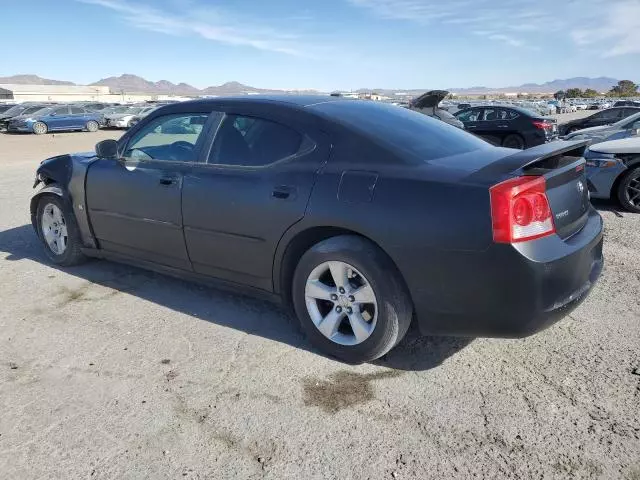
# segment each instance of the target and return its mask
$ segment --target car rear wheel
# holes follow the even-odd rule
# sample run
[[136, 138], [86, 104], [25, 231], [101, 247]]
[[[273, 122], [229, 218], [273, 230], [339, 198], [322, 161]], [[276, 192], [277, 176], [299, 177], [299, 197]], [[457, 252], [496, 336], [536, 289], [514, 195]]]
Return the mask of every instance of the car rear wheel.
[[640, 167], [636, 167], [627, 173], [618, 186], [618, 198], [624, 208], [629, 211], [636, 213], [640, 213]]
[[38, 121], [34, 123], [32, 127], [33, 133], [37, 134], [38, 135], [42, 134], [46, 134], [48, 130], [48, 128], [46, 124]]
[[85, 126], [86, 130], [90, 132], [95, 132], [99, 130], [99, 126], [98, 122], [91, 120], [92, 121], [88, 121]]
[[525, 144], [524, 139], [519, 135], [513, 134], [511, 135], [507, 135], [502, 142], [502, 146], [506, 148], [511, 148], [523, 150], [525, 148]]
[[79, 230], [73, 214], [61, 198], [55, 195], [44, 195], [39, 202], [37, 210], [37, 231], [44, 244], [46, 254], [54, 263], [64, 266], [76, 265], [83, 262], [86, 258], [81, 251], [81, 240]]
[[386, 353], [403, 338], [410, 324], [413, 310], [411, 301], [399, 273], [387, 255], [369, 241], [357, 236], [345, 235], [330, 238], [317, 244], [302, 256], [295, 271], [292, 288], [292, 297], [295, 311], [311, 342], [325, 353], [351, 363], [360, 363], [378, 358]]

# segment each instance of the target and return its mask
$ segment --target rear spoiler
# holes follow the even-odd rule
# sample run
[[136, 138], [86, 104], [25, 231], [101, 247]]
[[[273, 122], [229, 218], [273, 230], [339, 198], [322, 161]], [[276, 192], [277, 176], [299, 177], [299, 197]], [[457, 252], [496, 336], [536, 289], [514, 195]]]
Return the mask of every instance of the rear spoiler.
[[471, 180], [483, 180], [481, 179], [495, 180], [496, 178], [517, 172], [554, 157], [565, 156], [575, 156], [580, 157], [583, 155], [585, 147], [589, 144], [589, 140], [580, 140], [576, 141], [556, 141], [548, 143], [512, 154], [489, 164], [468, 177]]

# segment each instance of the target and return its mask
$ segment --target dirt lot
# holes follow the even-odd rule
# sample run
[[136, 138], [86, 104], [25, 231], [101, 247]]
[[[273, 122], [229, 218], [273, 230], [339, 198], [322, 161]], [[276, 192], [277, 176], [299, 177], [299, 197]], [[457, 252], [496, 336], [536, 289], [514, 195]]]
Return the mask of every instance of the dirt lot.
[[240, 478], [295, 479], [474, 478], [640, 479], [640, 216], [618, 212], [614, 205], [598, 204], [606, 223], [606, 266], [602, 279], [586, 302], [566, 320], [531, 338], [520, 340], [420, 338], [412, 331], [400, 347], [377, 363], [351, 367], [321, 356], [308, 345], [296, 325], [277, 306], [99, 260], [65, 271], [49, 265], [29, 223], [28, 203], [37, 162], [53, 154], [91, 149], [98, 139], [119, 136], [118, 131], [46, 135], [0, 135], [0, 473], [6, 479]]

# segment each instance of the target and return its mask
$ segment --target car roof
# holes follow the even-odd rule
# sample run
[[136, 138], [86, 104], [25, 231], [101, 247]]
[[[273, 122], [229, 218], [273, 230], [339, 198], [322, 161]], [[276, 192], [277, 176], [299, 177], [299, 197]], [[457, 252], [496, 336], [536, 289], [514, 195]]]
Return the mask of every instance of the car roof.
[[214, 97], [189, 101], [181, 102], [178, 104], [172, 104], [169, 106], [184, 105], [199, 105], [234, 104], [246, 105], [253, 104], [272, 104], [276, 103], [286, 105], [294, 105], [300, 107], [307, 107], [315, 104], [329, 102], [349, 102], [354, 100], [341, 97], [334, 97], [327, 95], [252, 95], [242, 96]]

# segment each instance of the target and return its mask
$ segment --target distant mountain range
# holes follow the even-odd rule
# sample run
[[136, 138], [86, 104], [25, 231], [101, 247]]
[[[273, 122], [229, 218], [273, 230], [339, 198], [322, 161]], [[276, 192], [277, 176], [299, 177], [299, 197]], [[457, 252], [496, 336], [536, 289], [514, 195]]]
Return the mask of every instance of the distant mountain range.
[[[252, 93], [281, 93], [285, 92], [306, 93], [319, 93], [314, 90], [288, 90], [266, 89], [257, 88], [232, 81], [218, 86], [211, 86], [204, 89], [199, 89], [191, 85], [184, 83], [175, 84], [166, 80], [153, 82], [132, 74], [124, 74], [119, 76], [107, 77], [90, 85], [108, 86], [114, 92], [185, 95], [232, 95]], [[541, 84], [529, 83], [518, 86], [493, 88], [485, 87], [455, 88], [446, 89], [460, 95], [516, 92], [521, 93], [550, 93], [570, 88], [593, 89], [599, 92], [606, 92], [619, 82], [615, 79], [607, 77], [592, 78], [588, 77], [576, 77], [555, 80]], [[16, 75], [7, 77], [0, 77], [0, 84], [63, 85], [75, 85], [73, 82], [45, 79], [35, 75]], [[412, 96], [420, 94], [430, 88], [405, 90], [397, 89], [366, 89], [357, 90], [361, 93], [375, 92], [392, 96], [399, 92], [404, 92]]]
[[[199, 89], [191, 85], [184, 83], [175, 84], [166, 80], [153, 82], [132, 74], [125, 74], [106, 78], [90, 84], [92, 86], [108, 86], [113, 93], [123, 92], [130, 93], [165, 94], [191, 96], [200, 95], [234, 95], [252, 93], [281, 93], [285, 92], [308, 93], [319, 93], [312, 90], [290, 90], [262, 89], [246, 85], [233, 81], [217, 86], [210, 86], [204, 89]], [[46, 79], [35, 75], [16, 75], [5, 77], [0, 77], [0, 84], [59, 85], [77, 85], [72, 82]]]

